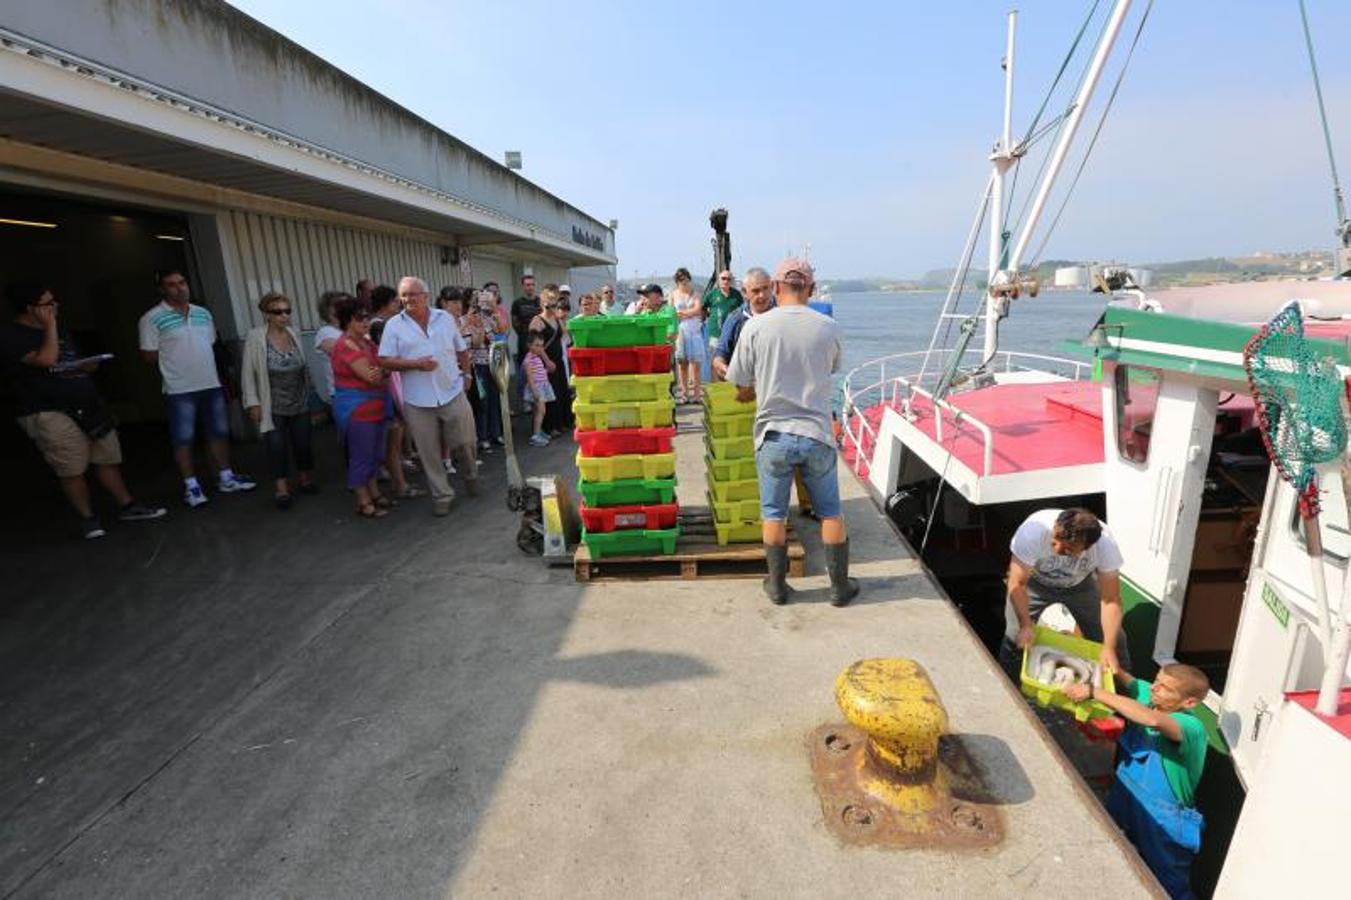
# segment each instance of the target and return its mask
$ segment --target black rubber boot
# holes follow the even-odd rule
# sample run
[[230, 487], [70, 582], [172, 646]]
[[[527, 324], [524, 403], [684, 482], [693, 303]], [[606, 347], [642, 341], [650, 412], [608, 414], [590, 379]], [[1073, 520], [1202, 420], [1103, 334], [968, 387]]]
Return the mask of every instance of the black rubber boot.
[[839, 607], [847, 605], [860, 591], [858, 580], [848, 577], [849, 563], [849, 544], [847, 539], [842, 544], [824, 544], [827, 571], [830, 581], [830, 600], [832, 605]]
[[763, 582], [763, 588], [765, 593], [774, 604], [781, 605], [786, 603], [793, 591], [788, 585], [786, 581], [788, 570], [788, 549], [786, 545], [765, 545], [765, 550], [768, 572], [768, 576]]

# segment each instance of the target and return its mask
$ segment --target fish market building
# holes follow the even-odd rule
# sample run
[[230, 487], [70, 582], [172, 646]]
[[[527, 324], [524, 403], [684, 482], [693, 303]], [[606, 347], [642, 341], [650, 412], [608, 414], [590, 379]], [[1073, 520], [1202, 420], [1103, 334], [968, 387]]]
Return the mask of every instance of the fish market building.
[[523, 274], [588, 286], [613, 275], [616, 260], [613, 229], [405, 109], [279, 34], [219, 0], [52, 0], [39, 4], [6, 4], [0, 28], [0, 281], [46, 281], [62, 299], [62, 322], [86, 350], [116, 353], [105, 388], [122, 422], [162, 419], [158, 374], [136, 361], [136, 320], [155, 301], [154, 272], [172, 266], [185, 269], [196, 301], [210, 308], [225, 339], [238, 340], [261, 319], [255, 303], [263, 293], [278, 289], [294, 299], [303, 332], [318, 327], [314, 303], [325, 289], [351, 290], [361, 276], [392, 284], [402, 274], [418, 275], [433, 287], [499, 282], [509, 302]]

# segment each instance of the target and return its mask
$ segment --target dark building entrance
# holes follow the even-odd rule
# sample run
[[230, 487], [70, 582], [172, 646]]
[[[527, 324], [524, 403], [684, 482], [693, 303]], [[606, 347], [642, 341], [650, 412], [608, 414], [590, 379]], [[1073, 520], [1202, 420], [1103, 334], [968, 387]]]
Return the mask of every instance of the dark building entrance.
[[[52, 194], [27, 193], [0, 186], [0, 283], [36, 282], [51, 288], [60, 300], [60, 324], [87, 353], [114, 353], [115, 360], [103, 366], [98, 376], [101, 389], [121, 423], [162, 422], [164, 415], [158, 370], [142, 362], [138, 352], [137, 321], [156, 301], [155, 272], [169, 267], [183, 269], [196, 289], [187, 217], [156, 211], [77, 200]], [[8, 385], [0, 385], [0, 404], [7, 422], [0, 426], [6, 444], [26, 440], [14, 425]], [[7, 306], [3, 311], [6, 321], [14, 315]]]

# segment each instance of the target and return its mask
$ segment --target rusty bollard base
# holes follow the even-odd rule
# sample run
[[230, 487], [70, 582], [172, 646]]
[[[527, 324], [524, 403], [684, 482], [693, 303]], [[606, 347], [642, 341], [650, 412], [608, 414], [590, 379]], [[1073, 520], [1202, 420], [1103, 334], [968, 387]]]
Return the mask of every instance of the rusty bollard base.
[[811, 734], [810, 747], [813, 772], [828, 827], [846, 843], [895, 848], [981, 848], [996, 845], [1003, 837], [1003, 817], [997, 807], [985, 801], [989, 797], [978, 766], [956, 736], [946, 734], [947, 715], [923, 667], [909, 659], [868, 659], [853, 664], [836, 679], [836, 700], [850, 722], [823, 726]]

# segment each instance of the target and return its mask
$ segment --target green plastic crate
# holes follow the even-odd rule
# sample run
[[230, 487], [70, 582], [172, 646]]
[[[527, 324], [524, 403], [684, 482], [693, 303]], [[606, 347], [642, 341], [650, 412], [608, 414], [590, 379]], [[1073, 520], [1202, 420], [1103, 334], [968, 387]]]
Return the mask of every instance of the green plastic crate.
[[749, 413], [734, 413], [726, 415], [705, 415], [705, 421], [706, 433], [715, 438], [750, 437], [753, 433], [755, 419], [753, 411]]
[[705, 460], [708, 474], [716, 481], [732, 481], [758, 477], [754, 457], [722, 460], [706, 455]]
[[706, 434], [705, 442], [708, 455], [718, 460], [749, 459], [753, 460], [755, 453], [754, 439], [749, 436], [742, 437], [716, 438]]
[[736, 399], [737, 390], [736, 385], [729, 382], [714, 382], [703, 385], [704, 397], [703, 401], [706, 413], [710, 415], [721, 415], [738, 413], [754, 415], [756, 407], [755, 400], [743, 402]]
[[572, 406], [579, 430], [604, 430], [624, 428], [654, 428], [671, 426], [673, 422], [675, 404], [672, 399], [602, 403], [575, 402]]
[[631, 505], [666, 504], [675, 502], [676, 479], [629, 479], [605, 482], [578, 481], [578, 489], [588, 507], [595, 507]]
[[730, 523], [715, 522], [714, 524], [718, 545], [725, 545], [731, 543], [758, 543], [762, 541], [762, 527], [760, 522]]
[[[1102, 644], [1080, 637], [1061, 633], [1037, 624], [1033, 646], [1024, 649], [1020, 678], [1022, 692], [1043, 707], [1050, 707], [1069, 712], [1080, 722], [1112, 716], [1114, 711], [1097, 701], [1091, 700], [1078, 703], [1069, 700], [1063, 692], [1037, 681], [1028, 671], [1028, 660], [1032, 647], [1039, 645], [1052, 647], [1091, 663], [1097, 661], [1102, 649]], [[1112, 673], [1104, 669], [1102, 673], [1102, 685], [1096, 686], [1114, 692], [1114, 681]]]
[[582, 532], [582, 541], [586, 544], [593, 559], [618, 556], [674, 554], [680, 530], [678, 526], [670, 529], [652, 530], [635, 529], [601, 533]]
[[745, 479], [734, 481], [715, 482], [711, 477], [706, 480], [709, 494], [720, 503], [741, 500], [759, 500], [759, 484], [758, 479]]
[[582, 348], [604, 348], [653, 345], [665, 343], [669, 331], [673, 330], [674, 314], [659, 313], [650, 315], [600, 316], [577, 317], [568, 321], [568, 330], [572, 336], [574, 346]]
[[709, 506], [712, 511], [715, 522], [731, 524], [737, 523], [741, 524], [752, 523], [759, 525], [761, 521], [761, 508], [759, 498], [724, 501], [720, 501], [710, 492], [708, 496]]
[[664, 400], [669, 399], [672, 380], [670, 373], [648, 374], [614, 375], [590, 377], [574, 377], [575, 401], [583, 403], [613, 403], [618, 402]]

